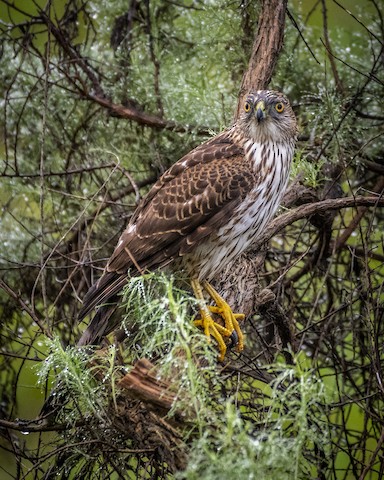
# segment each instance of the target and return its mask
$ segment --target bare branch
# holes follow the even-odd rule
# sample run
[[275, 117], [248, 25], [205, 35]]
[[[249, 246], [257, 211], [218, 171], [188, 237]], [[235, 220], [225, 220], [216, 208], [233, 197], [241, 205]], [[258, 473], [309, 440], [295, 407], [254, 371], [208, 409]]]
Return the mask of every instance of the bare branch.
[[345, 208], [363, 206], [378, 207], [384, 206], [384, 196], [368, 197], [358, 196], [356, 197], [349, 197], [338, 199], [329, 199], [310, 204], [306, 204], [279, 216], [273, 221], [269, 225], [262, 236], [258, 238], [257, 242], [252, 246], [253, 250], [257, 250], [262, 245], [287, 226], [301, 219], [310, 217], [312, 215], [326, 212], [330, 210], [339, 210]]
[[342, 83], [337, 69], [332, 50], [330, 43], [328, 31], [328, 20], [327, 9], [325, 0], [321, 0], [322, 8], [323, 24], [324, 44], [325, 42], [326, 49], [331, 66], [332, 72], [335, 80], [336, 90], [342, 95], [344, 91], [344, 87]]
[[14, 291], [4, 280], [0, 279], [0, 286], [9, 296], [17, 301], [21, 309], [27, 313], [31, 318], [40, 328], [43, 333], [50, 338], [52, 338], [52, 335], [49, 329], [44, 325], [44, 321], [36, 314], [36, 310], [29, 307], [22, 299], [19, 294]]
[[107, 98], [99, 96], [90, 92], [82, 92], [85, 97], [109, 110], [112, 115], [121, 118], [132, 120], [141, 125], [143, 125], [158, 129], [164, 129], [182, 133], [194, 131], [200, 135], [204, 135], [208, 136], [211, 135], [211, 129], [203, 126], [199, 127], [191, 125], [184, 125], [171, 121], [166, 120], [160, 117], [150, 114], [148, 114], [143, 111], [136, 108], [114, 103]]

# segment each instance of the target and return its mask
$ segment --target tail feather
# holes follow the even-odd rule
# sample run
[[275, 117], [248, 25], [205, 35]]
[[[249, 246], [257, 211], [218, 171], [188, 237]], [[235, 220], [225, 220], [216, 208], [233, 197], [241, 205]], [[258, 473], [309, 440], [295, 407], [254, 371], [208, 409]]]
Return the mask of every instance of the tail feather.
[[83, 305], [78, 315], [78, 320], [80, 321], [85, 317], [97, 306], [109, 302], [109, 299], [115, 296], [124, 286], [127, 280], [127, 276], [112, 272], [103, 275], [89, 290], [83, 300]]
[[78, 343], [80, 346], [99, 343], [103, 337], [109, 334], [117, 326], [110, 320], [117, 307], [119, 298], [117, 293], [120, 292], [127, 281], [127, 275], [122, 275], [115, 272], [111, 272], [103, 275], [90, 289], [84, 298], [83, 306], [78, 315], [79, 322], [98, 306], [100, 306], [87, 328], [82, 335]]
[[111, 322], [110, 320], [116, 310], [117, 306], [118, 298], [114, 297], [110, 299], [110, 304], [100, 307], [97, 312], [80, 338], [78, 342], [78, 346], [82, 346], [95, 344], [99, 344], [103, 337], [107, 336], [111, 332], [113, 331], [116, 325], [113, 321]]

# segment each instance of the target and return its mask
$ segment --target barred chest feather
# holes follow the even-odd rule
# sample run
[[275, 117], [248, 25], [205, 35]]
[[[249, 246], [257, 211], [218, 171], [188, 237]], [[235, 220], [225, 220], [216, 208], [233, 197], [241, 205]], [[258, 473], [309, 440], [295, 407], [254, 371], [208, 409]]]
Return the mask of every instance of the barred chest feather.
[[225, 226], [221, 227], [216, 234], [195, 249], [193, 253], [186, 256], [183, 261], [192, 276], [198, 276], [199, 280], [211, 280], [230, 262], [251, 246], [256, 239], [261, 234], [276, 212], [289, 180], [289, 172], [294, 149], [294, 141], [290, 144], [271, 143], [261, 145], [248, 140], [244, 145], [244, 151], [247, 158], [247, 163], [254, 175], [254, 185], [243, 200], [233, 212]]

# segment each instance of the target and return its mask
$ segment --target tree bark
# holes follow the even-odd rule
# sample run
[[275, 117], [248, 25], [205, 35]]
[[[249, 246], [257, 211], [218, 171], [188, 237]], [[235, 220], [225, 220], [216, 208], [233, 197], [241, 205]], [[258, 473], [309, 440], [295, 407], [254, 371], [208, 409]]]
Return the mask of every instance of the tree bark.
[[262, 6], [259, 18], [258, 27], [254, 42], [248, 67], [243, 77], [239, 95], [235, 118], [238, 118], [242, 110], [244, 98], [250, 90], [256, 90], [265, 89], [270, 82], [283, 44], [285, 21], [285, 17], [287, 6], [287, 0], [262, 0]]

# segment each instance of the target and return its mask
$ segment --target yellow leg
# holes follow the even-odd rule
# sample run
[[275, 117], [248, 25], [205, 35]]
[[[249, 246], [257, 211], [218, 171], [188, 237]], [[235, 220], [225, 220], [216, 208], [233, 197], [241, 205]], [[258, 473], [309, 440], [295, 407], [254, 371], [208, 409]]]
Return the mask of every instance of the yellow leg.
[[244, 349], [244, 337], [239, 325], [238, 320], [244, 320], [245, 316], [244, 314], [235, 314], [229, 305], [208, 282], [204, 282], [203, 287], [215, 302], [217, 307], [210, 307], [210, 311], [218, 314], [224, 319], [226, 328], [232, 332], [235, 331], [237, 335], [237, 350], [240, 352]]
[[[219, 361], [223, 361], [227, 348], [223, 338], [231, 338], [233, 343], [237, 344], [237, 350], [242, 351], [244, 346], [243, 335], [239, 326], [238, 320], [244, 320], [244, 314], [234, 314], [228, 304], [213, 288], [208, 282], [203, 282], [203, 287], [217, 305], [215, 306], [207, 306], [203, 295], [202, 286], [197, 279], [192, 279], [191, 283], [194, 293], [200, 304], [200, 308], [201, 318], [195, 320], [194, 324], [203, 329], [205, 334], [208, 338], [212, 337], [217, 341], [220, 354]], [[223, 318], [225, 326], [219, 324], [213, 320], [212, 313], [218, 314]]]

